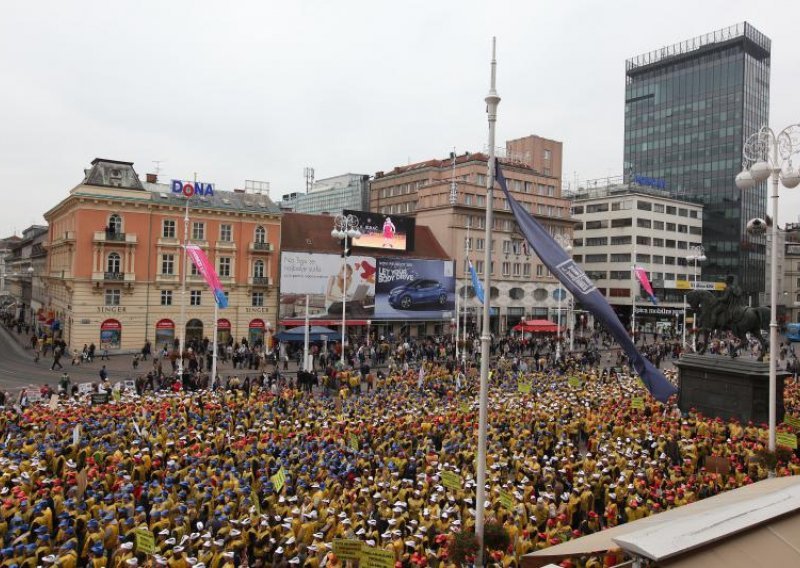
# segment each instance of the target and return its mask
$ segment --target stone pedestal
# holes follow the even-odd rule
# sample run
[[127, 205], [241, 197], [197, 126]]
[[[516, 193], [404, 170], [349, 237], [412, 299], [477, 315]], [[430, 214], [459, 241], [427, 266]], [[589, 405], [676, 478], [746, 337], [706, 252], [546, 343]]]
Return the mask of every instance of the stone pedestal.
[[[685, 412], [693, 407], [707, 416], [726, 419], [736, 418], [743, 422], [768, 423], [769, 413], [769, 364], [749, 359], [730, 358], [726, 356], [690, 354], [682, 355], [675, 365], [679, 371], [679, 408]], [[776, 378], [776, 398], [777, 424], [782, 422], [784, 414], [783, 392], [785, 379], [790, 373], [778, 370]]]

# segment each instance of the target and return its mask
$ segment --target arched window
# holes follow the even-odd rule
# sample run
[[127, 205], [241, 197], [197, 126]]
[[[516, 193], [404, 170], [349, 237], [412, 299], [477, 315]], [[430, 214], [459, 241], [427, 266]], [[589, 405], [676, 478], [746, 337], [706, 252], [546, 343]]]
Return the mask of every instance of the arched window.
[[266, 241], [266, 231], [263, 226], [258, 226], [255, 230], [255, 242], [258, 243], [265, 243]]
[[112, 214], [109, 218], [108, 225], [107, 229], [109, 233], [118, 234], [122, 233], [122, 221], [121, 217], [117, 214]]
[[108, 255], [107, 260], [107, 273], [120, 273], [121, 263], [121, 258], [119, 254], [115, 252], [113, 252]]
[[264, 278], [264, 272], [265, 266], [263, 260], [256, 260], [254, 264], [253, 271], [253, 276], [256, 278]]

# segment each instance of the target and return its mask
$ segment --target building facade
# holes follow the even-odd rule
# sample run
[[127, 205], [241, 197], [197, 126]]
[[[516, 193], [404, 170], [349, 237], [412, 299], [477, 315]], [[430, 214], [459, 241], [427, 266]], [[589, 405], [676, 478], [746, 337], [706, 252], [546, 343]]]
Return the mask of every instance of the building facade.
[[[184, 260], [181, 247], [186, 228], [189, 232], [189, 243], [200, 246], [217, 269], [230, 306], [218, 312], [218, 336], [220, 340], [248, 338], [251, 343], [263, 342], [275, 325], [277, 305], [278, 250], [280, 242], [280, 215], [277, 206], [265, 195], [216, 190], [188, 198], [189, 227], [184, 224], [187, 199], [166, 184], [142, 183], [130, 162], [96, 159], [82, 180], [61, 202], [44, 214], [49, 223], [47, 275], [48, 307], [60, 322], [63, 336], [72, 349], [91, 343], [115, 352], [137, 351], [149, 340], [156, 349], [174, 343], [185, 330], [186, 341], [213, 337], [214, 297], [193, 263], [186, 272], [186, 295], [181, 295]], [[185, 307], [185, 325], [182, 316], [182, 303]]]
[[343, 209], [366, 211], [369, 207], [369, 175], [348, 173], [342, 175], [315, 181], [309, 193], [294, 193], [283, 195], [280, 205], [282, 210], [310, 214], [322, 214], [329, 215], [338, 213]]
[[15, 235], [8, 237], [0, 240], [0, 298], [2, 298], [9, 295], [8, 286], [8, 278], [10, 274], [7, 270], [6, 263], [6, 257], [11, 253], [11, 247], [20, 241], [20, 237]]
[[745, 293], [754, 294], [764, 291], [765, 246], [763, 237], [751, 237], [744, 230], [749, 219], [766, 215], [766, 182], [747, 192], [738, 191], [733, 180], [741, 170], [743, 143], [769, 119], [770, 39], [746, 22], [629, 59], [626, 63], [624, 167], [631, 178], [637, 175], [663, 180], [666, 190], [674, 197], [695, 201], [704, 204], [704, 246], [708, 260], [703, 267], [703, 275], [709, 279], [723, 278], [728, 274], [736, 274]]
[[[476, 326], [480, 305], [470, 283], [469, 260], [481, 277], [486, 269], [484, 256], [486, 247], [485, 228], [487, 154], [465, 154], [441, 160], [431, 160], [376, 173], [371, 185], [370, 210], [378, 213], [412, 215], [421, 224], [428, 226], [449, 255], [455, 260], [459, 300], [465, 299], [470, 326]], [[494, 196], [493, 238], [489, 244], [493, 258], [491, 269], [491, 327], [497, 333], [504, 333], [524, 318], [550, 318], [557, 322], [560, 306], [564, 325], [568, 318], [568, 301], [559, 283], [529, 248], [517, 226], [509, 206], [501, 191], [495, 190]], [[567, 242], [572, 236], [573, 220], [570, 216], [570, 202], [561, 196], [561, 144], [536, 137], [529, 137], [507, 142], [505, 154], [510, 157], [500, 159], [510, 191], [518, 201], [555, 235]], [[549, 166], [550, 175], [531, 166], [537, 160]]]
[[[623, 183], [604, 187], [580, 188], [573, 197], [572, 215], [579, 221], [575, 227], [573, 259], [582, 266], [623, 322], [630, 326], [632, 310], [636, 307], [637, 330], [656, 331], [658, 327], [670, 325], [676, 329], [682, 324], [683, 304], [683, 293], [678, 290], [678, 283], [694, 283], [698, 278], [702, 263], [696, 265], [688, 259], [693, 253], [692, 248], [701, 245], [703, 239], [702, 228], [703, 206], [695, 203], [673, 199], [666, 192], [633, 183], [629, 184]], [[659, 301], [658, 306], [653, 305], [642, 293], [633, 273], [634, 264], [645, 269]]]
[[46, 252], [45, 248], [48, 231], [47, 226], [33, 225], [23, 231], [22, 238], [11, 245], [7, 256], [5, 269], [7, 273], [6, 278], [9, 294], [16, 301], [15, 312], [16, 318], [30, 325], [41, 321], [43, 326], [47, 318], [43, 311], [43, 307], [46, 302], [46, 292], [43, 279], [46, 268]]

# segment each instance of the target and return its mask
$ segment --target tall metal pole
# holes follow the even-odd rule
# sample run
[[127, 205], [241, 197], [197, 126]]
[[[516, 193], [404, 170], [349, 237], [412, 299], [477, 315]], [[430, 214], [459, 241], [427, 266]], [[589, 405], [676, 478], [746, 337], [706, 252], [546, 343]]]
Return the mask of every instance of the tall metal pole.
[[636, 315], [635, 311], [636, 305], [636, 299], [638, 287], [635, 271], [636, 271], [637, 253], [637, 248], [636, 235], [632, 235], [633, 241], [633, 263], [632, 278], [633, 282], [632, 291], [632, 299], [631, 330], [631, 335], [635, 346], [636, 344]]
[[[342, 302], [342, 316], [341, 353], [340, 362], [343, 370], [345, 366], [345, 346], [346, 324], [346, 301], [347, 279], [347, 258], [346, 253], [343, 256], [343, 277]], [[345, 233], [344, 240], [344, 250], [347, 251], [347, 241], [348, 237]]]
[[213, 341], [212, 350], [213, 348], [212, 359], [211, 380], [209, 386], [213, 386], [217, 373], [218, 342], [218, 303], [215, 298], [214, 304]]
[[561, 336], [562, 332], [561, 325], [561, 315], [562, 307], [561, 299], [563, 291], [560, 285], [557, 289], [558, 294], [557, 315], [557, 322], [558, 330], [556, 338], [557, 338], [556, 349], [556, 360], [561, 360]]
[[575, 317], [574, 296], [570, 294], [569, 313], [569, 345], [570, 353], [574, 352]]
[[481, 341], [481, 360], [479, 418], [479, 428], [476, 471], [477, 486], [476, 491], [476, 534], [478, 545], [475, 566], [483, 567], [483, 559], [485, 499], [488, 404], [488, 381], [490, 358], [490, 309], [491, 287], [491, 246], [493, 215], [493, 191], [495, 172], [495, 129], [498, 105], [501, 100], [496, 91], [496, 38], [492, 38], [491, 78], [489, 94], [485, 97], [487, 108], [489, 128], [488, 143], [489, 147], [485, 228], [485, 248], [483, 322]]
[[770, 451], [774, 452], [776, 448], [776, 423], [777, 413], [776, 404], [777, 386], [778, 326], [776, 317], [777, 313], [778, 243], [778, 197], [780, 165], [778, 158], [778, 138], [773, 136], [774, 154], [777, 166], [772, 168], [772, 191], [771, 195], [772, 215], [772, 236], [770, 276], [770, 321], [769, 366], [769, 429], [768, 446]]
[[[183, 260], [182, 265], [181, 302], [181, 325], [179, 329], [180, 336], [179, 347], [178, 373], [182, 377], [184, 368], [184, 354], [186, 343], [186, 285], [188, 266], [188, 260], [187, 247], [189, 243], [189, 197], [186, 197], [186, 203], [184, 221], [184, 240], [182, 250]], [[196, 174], [195, 176], [195, 184], [196, 182]]]
[[[467, 291], [466, 293], [467, 286], [464, 286], [463, 295], [463, 309], [464, 311], [463, 316], [464, 320], [463, 327], [462, 365], [462, 366], [466, 366], [467, 324], [467, 314], [468, 316], [467, 307]], [[470, 245], [469, 247], [470, 240], [471, 216], [468, 216], [467, 232], [467, 236], [465, 244], [466, 257], [467, 265], [469, 265]], [[466, 281], [470, 282], [470, 277], [468, 276]]]
[[309, 315], [309, 295], [306, 293], [305, 300], [304, 345], [303, 365], [305, 370], [310, 371], [311, 369], [309, 358], [309, 342], [310, 338]]
[[686, 325], [687, 307], [686, 294], [684, 294], [683, 299], [683, 316], [682, 335], [682, 339], [681, 350], [686, 349]]
[[[457, 186], [455, 177], [456, 165], [456, 150], [454, 146], [452, 156], [452, 168], [451, 181], [450, 204], [455, 208], [457, 204]], [[458, 343], [460, 327], [460, 314], [459, 310], [460, 298], [460, 294], [456, 294], [456, 304], [455, 309], [456, 313], [455, 330], [455, 340], [454, 342], [456, 366], [459, 358], [459, 350]]]

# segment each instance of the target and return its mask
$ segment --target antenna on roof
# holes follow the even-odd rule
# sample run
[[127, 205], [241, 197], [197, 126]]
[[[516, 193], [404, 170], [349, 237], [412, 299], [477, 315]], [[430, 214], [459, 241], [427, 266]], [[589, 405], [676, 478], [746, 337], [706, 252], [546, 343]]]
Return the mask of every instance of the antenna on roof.
[[155, 164], [155, 168], [156, 182], [161, 170], [161, 168], [160, 164], [165, 162], [165, 160], [154, 160], [151, 162]]
[[312, 187], [314, 182], [315, 175], [315, 171], [313, 167], [304, 167], [304, 175], [306, 182], [306, 193], [310, 193]]

